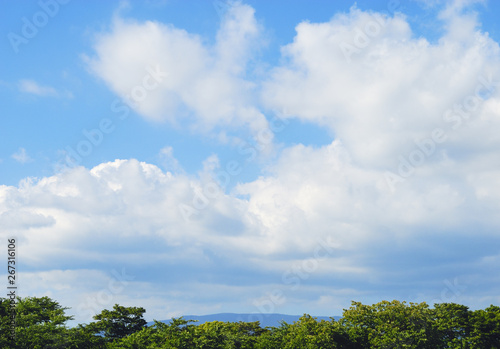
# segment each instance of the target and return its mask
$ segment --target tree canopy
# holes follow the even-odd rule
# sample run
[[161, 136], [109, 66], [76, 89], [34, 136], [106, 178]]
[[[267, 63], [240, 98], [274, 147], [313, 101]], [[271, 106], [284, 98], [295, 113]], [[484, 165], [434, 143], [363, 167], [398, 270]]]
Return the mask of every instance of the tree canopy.
[[453, 303], [434, 304], [432, 308], [425, 303], [409, 303], [397, 301], [384, 301], [371, 305], [353, 301], [340, 320], [320, 321], [305, 313], [298, 321], [291, 323], [282, 322], [279, 326], [262, 328], [259, 322], [229, 322], [213, 321], [197, 325], [194, 321], [176, 317], [167, 323], [156, 321], [150, 327], [142, 317], [146, 310], [140, 307], [126, 307], [115, 304], [111, 310], [105, 309], [94, 317], [94, 322], [69, 328], [66, 323], [74, 317], [65, 314], [68, 309], [48, 297], [27, 297], [18, 299], [15, 308], [15, 339], [11, 338], [10, 300], [0, 297], [0, 348], [139, 348], [154, 349], [159, 348], [198, 349], [288, 349], [305, 348], [310, 349], [343, 348], [347, 349], [368, 348], [431, 348], [435, 349], [456, 348], [483, 349], [500, 348], [500, 307], [492, 305], [484, 310], [471, 310], [466, 306]]

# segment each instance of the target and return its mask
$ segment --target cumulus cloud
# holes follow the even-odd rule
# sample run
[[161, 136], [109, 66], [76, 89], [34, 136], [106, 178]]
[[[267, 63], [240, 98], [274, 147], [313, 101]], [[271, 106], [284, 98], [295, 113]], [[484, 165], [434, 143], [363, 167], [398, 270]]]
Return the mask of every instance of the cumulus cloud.
[[[110, 88], [132, 106], [142, 116], [148, 119], [158, 121], [168, 121], [174, 124], [186, 125], [200, 132], [210, 131], [222, 126], [239, 128], [248, 127], [255, 133], [267, 127], [266, 117], [255, 107], [255, 86], [246, 78], [247, 64], [252, 56], [253, 49], [258, 47], [261, 30], [254, 16], [254, 8], [236, 2], [225, 14], [213, 46], [206, 44], [200, 36], [192, 34], [171, 25], [148, 21], [142, 23], [116, 16], [111, 31], [98, 35], [94, 46], [95, 56], [87, 59], [90, 69], [108, 84]], [[156, 73], [151, 74], [152, 68]], [[147, 75], [153, 75], [152, 79]]]
[[[492, 131], [491, 124], [479, 122], [487, 105], [497, 101], [500, 77], [499, 46], [488, 35], [476, 30], [477, 23], [468, 16], [454, 15], [446, 21], [451, 24], [445, 35], [434, 45], [425, 39], [416, 37], [402, 14], [390, 16], [362, 11], [354, 7], [348, 13], [337, 14], [327, 23], [300, 23], [296, 28], [297, 34], [292, 43], [282, 48], [287, 63], [274, 69], [272, 77], [264, 86], [263, 99], [267, 106], [274, 109], [286, 109], [290, 115], [328, 127], [345, 146], [353, 160], [361, 166], [394, 168], [397, 164], [399, 155], [407, 156], [416, 146], [414, 142], [430, 137], [433, 130], [438, 127], [448, 131], [454, 126], [453, 118], [464, 118], [460, 116], [444, 115], [449, 109], [455, 114], [468, 103], [473, 111], [470, 115], [474, 127], [465, 127], [450, 131], [449, 153], [474, 138], [475, 148], [483, 148]], [[461, 137], [466, 131], [470, 136]]]
[[[463, 214], [482, 206], [495, 210], [500, 193], [484, 190], [497, 182], [498, 174], [479, 178], [461, 189], [450, 184], [433, 182], [405, 187], [392, 194], [376, 171], [367, 171], [354, 165], [338, 140], [327, 146], [316, 148], [299, 145], [286, 150], [276, 164], [268, 169], [268, 175], [239, 186], [231, 193], [208, 197], [208, 205], [201, 207], [186, 221], [179, 207], [186, 204], [198, 207], [193, 203], [213, 182], [208, 174], [218, 167], [218, 158], [207, 158], [204, 171], [196, 178], [161, 171], [157, 166], [133, 160], [118, 160], [89, 169], [78, 167], [48, 178], [26, 180], [17, 187], [0, 186], [0, 219], [3, 233], [17, 237], [23, 252], [23, 281], [29, 284], [30, 294], [51, 296], [72, 307], [78, 321], [90, 321], [92, 314], [115, 303], [145, 306], [152, 309], [147, 319], [175, 317], [185, 313], [218, 312], [243, 308], [247, 311], [279, 311], [294, 313], [305, 307], [318, 314], [323, 314], [326, 302], [332, 307], [347, 303], [354, 298], [377, 302], [378, 290], [390, 281], [398, 287], [388, 297], [408, 299], [413, 293], [413, 280], [427, 280], [429, 286], [419, 288], [428, 297], [438, 297], [443, 279], [449, 276], [451, 265], [470, 263], [460, 276], [462, 284], [474, 279], [483, 284], [488, 276], [480, 272], [484, 266], [492, 267], [496, 262], [498, 239], [492, 233], [499, 222], [486, 212], [481, 216]], [[116, 285], [117, 273], [128, 275], [122, 288]], [[282, 302], [270, 303], [272, 294], [279, 291], [283, 296]], [[82, 280], [90, 275], [94, 281], [83, 286], [73, 280]], [[464, 251], [464, 246], [472, 243], [482, 248]], [[469, 230], [478, 220], [482, 221], [471, 236]], [[483, 193], [471, 202], [470, 194], [475, 191]], [[242, 195], [248, 195], [248, 200], [238, 199]], [[201, 299], [199, 289], [205, 290]]]
[[[239, 237], [249, 239], [256, 231], [250, 225], [241, 200], [222, 194], [219, 198], [212, 198], [210, 204], [189, 221], [185, 220], [179, 209], [180, 203], [190, 203], [204, 184], [198, 179], [192, 179], [182, 174], [175, 175], [162, 171], [156, 166], [132, 160], [117, 160], [110, 163], [104, 163], [90, 170], [78, 167], [51, 177], [25, 180], [18, 187], [0, 186], [0, 217], [2, 233], [17, 237], [23, 252], [22, 262], [27, 273], [25, 280], [31, 278], [29, 273], [35, 270], [62, 277], [60, 290], [78, 289], [78, 285], [71, 286], [70, 280], [65, 280], [68, 275], [73, 278], [83, 270], [110, 270], [125, 268], [139, 279], [152, 280], [156, 294], [169, 285], [196, 282], [207, 283], [211, 280], [223, 285], [239, 264], [244, 269], [249, 268], [244, 260], [234, 263], [227, 263], [230, 259], [247, 254], [240, 245]], [[77, 292], [83, 296], [85, 292], [99, 292], [89, 286]], [[126, 288], [126, 297], [130, 297], [131, 286]], [[49, 287], [40, 287], [38, 294]], [[175, 312], [185, 311], [177, 306]], [[57, 271], [62, 267], [66, 268], [64, 272]], [[141, 286], [144, 293], [148, 288]], [[40, 276], [32, 275], [35, 280]]]

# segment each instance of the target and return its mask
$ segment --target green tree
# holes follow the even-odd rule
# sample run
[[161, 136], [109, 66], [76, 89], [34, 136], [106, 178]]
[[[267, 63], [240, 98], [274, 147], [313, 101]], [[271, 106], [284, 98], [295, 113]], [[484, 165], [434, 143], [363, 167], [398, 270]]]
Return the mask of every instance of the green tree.
[[143, 328], [139, 331], [133, 333], [127, 336], [108, 344], [108, 348], [133, 349], [143, 349], [166, 348], [184, 348], [170, 345], [169, 338], [160, 332], [159, 328], [164, 323], [156, 322], [156, 324], [152, 326]]
[[267, 330], [261, 334], [256, 342], [255, 348], [260, 349], [282, 349], [284, 345], [286, 337], [290, 330], [289, 329], [290, 325], [283, 321], [280, 326], [276, 327], [268, 327], [264, 330]]
[[86, 329], [93, 333], [101, 335], [108, 341], [112, 341], [123, 338], [142, 329], [146, 325], [146, 321], [143, 318], [143, 314], [145, 313], [145, 309], [141, 307], [126, 307], [115, 304], [112, 310], [104, 309], [101, 313], [96, 315], [92, 318], [97, 322], [93, 322], [86, 326]]
[[500, 349], [500, 307], [492, 305], [484, 310], [477, 310], [472, 312], [471, 316], [471, 341], [472, 345], [471, 348], [492, 349]]
[[156, 342], [161, 345], [161, 348], [168, 348], [185, 349], [194, 348], [195, 334], [196, 326], [192, 324], [195, 320], [186, 320], [182, 318], [173, 318], [169, 323], [165, 323], [156, 321], [154, 327], [156, 330], [155, 334]]
[[282, 348], [287, 349], [302, 348], [313, 349], [348, 348], [350, 344], [347, 334], [342, 326], [334, 320], [328, 321], [322, 320], [318, 322], [316, 319], [305, 313], [299, 320], [287, 327], [287, 333], [283, 339]]
[[413, 303], [408, 304], [394, 300], [393, 302], [383, 301], [371, 306], [365, 305], [358, 302], [352, 302], [352, 307], [344, 311], [341, 322], [350, 338], [354, 343], [353, 348], [428, 348], [437, 349], [436, 337], [432, 327], [432, 312], [426, 303], [417, 304]]
[[233, 349], [247, 349], [254, 348], [259, 337], [267, 330], [260, 327], [260, 323], [258, 321], [254, 322], [240, 322], [234, 323], [229, 322], [225, 324], [225, 331], [224, 329], [225, 337], [224, 348]]
[[64, 340], [65, 344], [64, 348], [69, 349], [86, 349], [107, 348], [105, 338], [96, 334], [84, 325], [79, 324], [78, 326], [69, 329], [65, 332], [64, 336]]
[[[144, 309], [136, 307], [123, 307], [116, 304], [112, 310], [104, 310], [93, 318], [96, 322], [71, 328], [66, 328], [66, 322], [73, 318], [65, 313], [66, 309], [48, 297], [27, 297], [18, 299], [13, 309], [9, 299], [0, 298], [0, 348], [13, 349], [31, 348], [36, 349], [51, 348], [80, 349], [108, 348], [135, 349], [279, 349], [348, 349], [367, 348], [500, 349], [500, 307], [492, 305], [484, 310], [470, 311], [467, 306], [451, 303], [435, 304], [432, 310], [424, 303], [419, 304], [394, 301], [385, 301], [372, 305], [365, 305], [353, 301], [350, 308], [345, 310], [341, 321], [319, 321], [306, 314], [292, 324], [282, 323], [277, 327], [261, 328], [259, 322], [239, 322], [235, 323], [215, 321], [196, 326], [190, 320], [174, 319], [167, 323], [155, 321], [153, 326], [147, 327], [143, 318]], [[12, 308], [15, 312], [15, 340], [10, 339]]]
[[65, 311], [70, 308], [61, 307], [58, 302], [53, 300], [48, 297], [28, 297], [17, 299], [16, 310], [16, 345], [20, 348], [67, 348], [67, 331], [66, 322], [74, 317], [65, 315]]
[[213, 349], [217, 348], [230, 349], [248, 349], [255, 348], [257, 342], [261, 334], [268, 330], [261, 328], [259, 322], [236, 322], [236, 323], [216, 321], [211, 321], [195, 327], [194, 348], [207, 349]]
[[14, 344], [15, 344], [11, 338], [11, 304], [9, 298], [0, 298], [0, 348], [12, 348]]
[[225, 323], [220, 321], [213, 321], [211, 322], [207, 322], [197, 326], [195, 340], [196, 348], [205, 349], [209, 349], [224, 348], [224, 344], [226, 339], [226, 334]]
[[14, 310], [15, 312], [15, 340], [11, 339], [11, 323], [10, 318], [11, 312], [10, 299], [0, 298], [0, 348], [99, 348], [99, 343], [98, 338], [89, 334], [85, 334], [78, 328], [69, 329], [66, 325], [66, 322], [74, 317], [65, 314], [66, 308], [60, 306], [58, 302], [53, 300], [48, 297], [29, 297], [23, 298], [17, 297]]
[[435, 348], [449, 348], [453, 349], [470, 348], [470, 333], [471, 329], [469, 320], [470, 312], [467, 306], [451, 303], [442, 303], [440, 304], [435, 304], [432, 311], [433, 315], [433, 325], [436, 331], [435, 335], [437, 336], [434, 342], [440, 344]]

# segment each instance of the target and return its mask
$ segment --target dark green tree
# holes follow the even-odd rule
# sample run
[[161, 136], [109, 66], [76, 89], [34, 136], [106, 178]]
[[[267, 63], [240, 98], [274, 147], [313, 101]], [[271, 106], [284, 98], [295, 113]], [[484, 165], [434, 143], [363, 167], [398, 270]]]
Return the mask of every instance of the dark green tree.
[[11, 304], [9, 298], [0, 298], [0, 348], [12, 348], [14, 344], [15, 344], [11, 338], [12, 335], [11, 330]]
[[143, 318], [143, 314], [145, 313], [145, 309], [141, 307], [126, 307], [115, 304], [112, 310], [104, 309], [101, 313], [96, 315], [92, 318], [97, 322], [93, 322], [86, 326], [87, 330], [96, 334], [101, 335], [108, 341], [112, 341], [123, 338], [131, 334], [141, 330], [145, 327], [146, 322]]
[[471, 334], [471, 341], [472, 345], [471, 348], [498, 349], [500, 348], [500, 307], [491, 305], [484, 310], [477, 310], [472, 312], [470, 316]]
[[470, 348], [470, 333], [471, 329], [469, 320], [470, 312], [467, 306], [451, 303], [443, 303], [439, 304], [435, 304], [432, 311], [433, 315], [433, 324], [436, 337], [434, 342], [440, 344], [435, 348], [448, 348], [453, 349]]
[[18, 297], [14, 308], [15, 314], [15, 337], [11, 339], [11, 314], [10, 299], [0, 298], [0, 348], [98, 348], [99, 343], [98, 338], [87, 333], [85, 335], [78, 328], [70, 329], [65, 325], [67, 321], [74, 318], [65, 314], [66, 308], [60, 306], [58, 302], [53, 300], [48, 297], [30, 297], [22, 298]]

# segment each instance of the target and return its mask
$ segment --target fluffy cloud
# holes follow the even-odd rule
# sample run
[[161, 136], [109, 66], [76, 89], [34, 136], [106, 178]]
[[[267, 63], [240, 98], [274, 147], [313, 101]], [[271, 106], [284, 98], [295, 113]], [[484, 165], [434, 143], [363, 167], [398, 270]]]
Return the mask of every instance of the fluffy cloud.
[[[3, 187], [2, 217], [8, 222], [11, 234], [19, 234], [26, 238], [26, 261], [40, 265], [58, 263], [49, 258], [55, 251], [66, 258], [72, 257], [72, 264], [86, 263], [86, 254], [97, 254], [111, 247], [115, 252], [107, 256], [110, 260], [133, 249], [136, 240], [160, 241], [167, 248], [183, 245], [192, 245], [191, 250], [178, 251], [171, 254], [170, 258], [188, 259], [193, 252], [195, 257], [199, 251], [193, 239], [199, 238], [209, 241], [208, 237], [203, 237], [203, 228], [195, 226], [189, 230], [179, 212], [178, 203], [189, 202], [193, 196], [193, 186], [200, 185], [184, 176], [174, 177], [170, 172], [164, 173], [155, 166], [132, 160], [118, 160], [112, 163], [103, 164], [90, 170], [79, 167], [52, 177], [35, 180], [28, 180], [22, 183], [19, 188]], [[35, 234], [26, 234], [26, 228], [31, 228], [39, 232]], [[49, 244], [49, 249], [39, 249], [40, 244]], [[93, 236], [92, 241], [87, 238]], [[17, 228], [15, 222], [20, 224]], [[27, 227], [28, 222], [33, 222]]]
[[[200, 173], [198, 179], [162, 171], [156, 166], [132, 160], [117, 160], [110, 163], [104, 163], [90, 170], [79, 167], [48, 178], [24, 180], [18, 187], [0, 186], [0, 223], [2, 234], [17, 237], [26, 294], [51, 296], [72, 307], [77, 321], [89, 321], [92, 314], [117, 302], [152, 307], [152, 316], [159, 319], [188, 312], [197, 313], [202, 308], [208, 311], [227, 311], [242, 304], [249, 311], [256, 311], [266, 292], [275, 288], [291, 288], [281, 281], [283, 272], [289, 271], [289, 282], [296, 284], [296, 271], [290, 269], [294, 262], [301, 268], [301, 258], [293, 254], [272, 260], [277, 256], [259, 218], [248, 210], [248, 202], [222, 192], [189, 220], [185, 220], [179, 208], [183, 204], [188, 204], [213, 181], [207, 173]], [[318, 248], [318, 256], [323, 261], [329, 259], [333, 246], [332, 241], [311, 235], [308, 249], [301, 248], [303, 253], [315, 263], [313, 249]], [[351, 267], [345, 271], [341, 265], [313, 266], [317, 276], [334, 273], [363, 272]], [[213, 159], [208, 159], [206, 171], [216, 169], [218, 163]], [[199, 289], [204, 289], [204, 297], [200, 298]], [[220, 292], [226, 288], [232, 296]], [[282, 243], [289, 239], [282, 235]], [[75, 281], [89, 279], [93, 282]]]
[[[322, 148], [296, 146], [285, 150], [277, 163], [260, 179], [237, 186], [234, 192], [213, 197], [188, 220], [184, 218], [179, 206], [193, 203], [213, 182], [208, 174], [218, 168], [217, 159], [208, 159], [204, 171], [196, 178], [162, 171], [153, 165], [131, 160], [118, 160], [100, 165], [90, 170], [79, 167], [49, 178], [26, 180], [17, 187], [0, 187], [0, 217], [3, 233], [17, 237], [22, 250], [23, 281], [29, 294], [51, 296], [72, 307], [78, 321], [90, 321], [92, 314], [115, 303], [146, 306], [149, 320], [190, 313], [231, 311], [277, 311], [296, 313], [302, 308], [321, 315], [327, 306], [336, 313], [353, 298], [376, 302], [389, 281], [395, 289], [383, 296], [390, 298], [417, 298], [428, 301], [439, 299], [443, 281], [459, 277], [461, 288], [474, 282], [488, 287], [488, 275], [479, 271], [494, 267], [498, 260], [498, 237], [492, 235], [499, 223], [488, 211], [479, 217], [477, 210], [481, 207], [492, 209], [500, 194], [484, 189], [497, 182], [498, 175], [484, 176], [461, 190], [451, 185], [403, 186], [393, 194], [387, 189], [383, 177], [375, 171], [370, 172], [353, 165], [340, 142], [335, 141]], [[426, 285], [418, 285], [419, 295], [414, 292], [417, 281], [426, 279]], [[472, 201], [469, 195], [475, 190], [483, 194]], [[94, 280], [81, 285], [74, 280]], [[478, 300], [470, 297], [471, 304], [480, 304]], [[249, 200], [237, 199], [246, 194]], [[465, 249], [475, 243], [476, 249]]]
[[[450, 137], [446, 145], [448, 157], [473, 140], [474, 148], [491, 149], [499, 145], [491, 143], [494, 126], [498, 127], [499, 115], [490, 107], [498, 102], [500, 79], [499, 47], [488, 35], [477, 30], [477, 24], [470, 15], [448, 15], [444, 17], [448, 25], [446, 34], [435, 44], [428, 43], [427, 39], [415, 37], [403, 15], [397, 14], [391, 17], [382, 14], [365, 12], [354, 7], [348, 14], [337, 14], [327, 23], [315, 23], [303, 22], [296, 27], [297, 34], [293, 42], [281, 49], [288, 63], [273, 70], [272, 77], [265, 85], [263, 98], [268, 108], [286, 109], [290, 115], [329, 127], [342, 142], [355, 162], [361, 166], [395, 168], [399, 154], [407, 157], [416, 146], [414, 142], [429, 138], [435, 128], [442, 128]], [[469, 117], [471, 126], [457, 129], [454, 119], [466, 119], [455, 110], [469, 108], [473, 109]], [[486, 115], [486, 109], [489, 115], [487, 123], [481, 121]]]
[[[270, 175], [239, 187], [240, 192], [250, 196], [249, 208], [263, 223], [276, 250], [283, 252], [307, 247], [309, 239], [303, 234], [331, 236], [338, 245], [337, 254], [349, 256], [346, 265], [364, 268], [366, 277], [372, 276], [372, 285], [382, 284], [391, 278], [401, 291], [415, 280], [446, 280], [447, 273], [459, 273], [470, 286], [476, 277], [485, 285], [488, 276], [477, 272], [485, 254], [498, 255], [498, 251], [486, 246], [497, 240], [498, 218], [492, 212], [498, 209], [497, 179], [500, 174], [498, 163], [498, 137], [494, 136], [500, 124], [500, 65], [498, 44], [479, 30], [473, 13], [463, 14], [462, 3], [453, 3], [441, 13], [447, 32], [434, 44], [415, 36], [403, 15], [390, 16], [362, 11], [354, 7], [348, 14], [337, 14], [327, 23], [303, 22], [296, 27], [297, 34], [292, 43], [282, 48], [285, 64], [275, 68], [263, 89], [263, 101], [270, 109], [285, 109], [290, 116], [330, 128], [336, 139], [331, 145], [319, 148], [299, 146], [287, 149], [278, 163], [269, 168]], [[489, 253], [465, 247], [477, 243]], [[467, 260], [468, 268], [456, 268]]]
[[274, 69], [271, 79], [264, 85], [263, 100], [269, 108], [288, 110], [290, 116], [329, 127], [337, 138], [331, 145], [317, 149], [309, 147], [298, 146], [285, 150], [279, 162], [269, 169], [271, 175], [239, 187], [240, 193], [250, 195], [249, 210], [259, 217], [272, 234], [277, 250], [289, 250], [290, 246], [281, 246], [284, 236], [296, 246], [308, 246], [303, 237], [303, 231], [310, 231], [314, 221], [314, 234], [333, 233], [342, 248], [358, 251], [385, 239], [381, 234], [409, 237], [430, 226], [447, 236], [449, 231], [462, 232], [480, 221], [484, 229], [482, 233], [488, 235], [498, 223], [496, 217], [483, 212], [484, 205], [498, 206], [487, 200], [485, 187], [493, 188], [497, 186], [490, 174], [498, 175], [496, 150], [499, 146], [495, 131], [500, 125], [499, 101], [500, 65], [498, 44], [476, 29], [477, 25], [470, 15], [461, 15], [457, 7], [443, 11], [443, 18], [460, 25], [449, 26], [448, 31], [435, 45], [415, 36], [402, 14], [391, 16], [366, 12], [353, 7], [348, 14], [337, 14], [327, 23], [302, 23], [297, 26], [297, 34], [292, 43], [282, 49], [287, 64]]
[[150, 21], [142, 23], [115, 17], [111, 31], [98, 36], [95, 45], [96, 56], [88, 61], [91, 70], [106, 82], [114, 92], [124, 99], [126, 103], [132, 105], [138, 113], [148, 119], [160, 121], [165, 120], [175, 124], [187, 125], [201, 132], [222, 127], [249, 127], [254, 133], [267, 127], [266, 117], [255, 107], [255, 86], [246, 79], [247, 64], [252, 55], [253, 49], [259, 46], [260, 28], [254, 16], [254, 9], [236, 2], [225, 14], [213, 46], [206, 45], [202, 38], [172, 26]]

